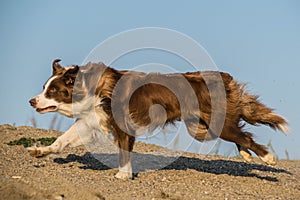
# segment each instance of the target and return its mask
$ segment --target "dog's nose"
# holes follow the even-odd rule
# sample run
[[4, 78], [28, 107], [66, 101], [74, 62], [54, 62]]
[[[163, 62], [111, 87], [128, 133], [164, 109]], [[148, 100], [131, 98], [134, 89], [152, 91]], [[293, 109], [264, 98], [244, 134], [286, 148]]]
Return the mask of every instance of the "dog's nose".
[[37, 103], [36, 98], [34, 98], [29, 101], [29, 102], [32, 107], [36, 106]]

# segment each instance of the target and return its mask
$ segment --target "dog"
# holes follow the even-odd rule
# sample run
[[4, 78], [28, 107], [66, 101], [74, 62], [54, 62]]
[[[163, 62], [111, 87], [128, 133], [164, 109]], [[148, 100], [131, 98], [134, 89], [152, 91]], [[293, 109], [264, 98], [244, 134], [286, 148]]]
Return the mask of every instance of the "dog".
[[221, 139], [235, 143], [241, 155], [247, 162], [251, 162], [252, 158], [250, 150], [257, 154], [259, 158], [267, 164], [276, 165], [276, 160], [273, 154], [269, 152], [265, 146], [256, 143], [252, 138], [252, 134], [243, 130], [245, 123], [253, 125], [263, 124], [287, 134], [288, 124], [284, 118], [276, 114], [258, 100], [258, 96], [250, 94], [245, 88], [245, 84], [235, 81], [231, 75], [223, 72], [213, 71], [166, 74], [154, 73], [145, 73], [133, 71], [120, 71], [107, 66], [103, 63], [89, 63], [83, 66], [73, 65], [65, 68], [59, 64], [60, 59], [55, 59], [52, 64], [53, 71], [52, 75], [43, 86], [43, 92], [29, 101], [31, 106], [39, 113], [56, 112], [77, 119], [74, 125], [49, 146], [43, 147], [29, 147], [28, 150], [31, 155], [37, 157], [60, 152], [67, 146], [74, 147], [93, 140], [92, 131], [97, 130], [107, 135], [112, 134], [116, 145], [119, 147], [119, 170], [115, 177], [122, 179], [129, 179], [133, 178], [131, 162], [132, 158], [132, 152], [136, 136], [147, 130], [153, 131], [156, 127], [173, 124], [177, 121], [183, 121], [190, 135], [199, 141], [203, 141], [220, 137]]

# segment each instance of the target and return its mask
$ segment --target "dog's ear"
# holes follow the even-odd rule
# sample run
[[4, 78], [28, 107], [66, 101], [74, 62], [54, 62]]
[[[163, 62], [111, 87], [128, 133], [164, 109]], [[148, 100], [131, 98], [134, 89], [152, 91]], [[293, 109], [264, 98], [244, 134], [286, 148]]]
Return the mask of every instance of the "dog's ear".
[[68, 69], [64, 74], [64, 80], [66, 85], [73, 85], [77, 76], [79, 70], [79, 66], [75, 65], [77, 66], [74, 66]]
[[65, 69], [58, 63], [62, 60], [60, 59], [55, 59], [52, 64], [53, 71], [52, 75], [56, 75], [62, 73]]

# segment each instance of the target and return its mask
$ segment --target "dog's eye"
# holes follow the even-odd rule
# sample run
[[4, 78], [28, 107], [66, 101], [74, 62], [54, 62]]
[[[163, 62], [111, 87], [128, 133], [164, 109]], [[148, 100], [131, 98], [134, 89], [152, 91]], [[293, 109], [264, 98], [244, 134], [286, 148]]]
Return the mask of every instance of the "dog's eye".
[[51, 87], [49, 90], [50, 93], [54, 93], [58, 90], [54, 87]]

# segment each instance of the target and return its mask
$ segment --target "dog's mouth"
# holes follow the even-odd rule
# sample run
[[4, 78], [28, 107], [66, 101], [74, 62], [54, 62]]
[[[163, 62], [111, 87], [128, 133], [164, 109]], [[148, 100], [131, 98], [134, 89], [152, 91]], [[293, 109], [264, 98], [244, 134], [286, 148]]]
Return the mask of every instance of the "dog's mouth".
[[53, 112], [57, 110], [57, 106], [48, 106], [50, 107], [42, 108], [37, 108], [36, 111], [42, 114], [48, 112]]

